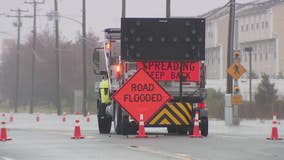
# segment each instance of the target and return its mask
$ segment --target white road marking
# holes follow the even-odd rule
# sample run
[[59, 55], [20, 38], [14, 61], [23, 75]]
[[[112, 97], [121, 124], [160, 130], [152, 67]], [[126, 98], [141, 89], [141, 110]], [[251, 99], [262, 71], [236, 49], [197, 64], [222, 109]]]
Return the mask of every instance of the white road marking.
[[129, 148], [134, 150], [146, 152], [159, 155], [166, 157], [177, 159], [182, 160], [192, 160], [192, 158], [185, 154], [175, 153], [169, 153], [161, 151], [155, 150], [140, 146], [136, 146], [138, 147], [129, 147]]
[[242, 136], [236, 135], [218, 135], [221, 137], [226, 138], [239, 139], [249, 139], [249, 137]]
[[0, 157], [1, 160], [15, 160], [7, 157]]

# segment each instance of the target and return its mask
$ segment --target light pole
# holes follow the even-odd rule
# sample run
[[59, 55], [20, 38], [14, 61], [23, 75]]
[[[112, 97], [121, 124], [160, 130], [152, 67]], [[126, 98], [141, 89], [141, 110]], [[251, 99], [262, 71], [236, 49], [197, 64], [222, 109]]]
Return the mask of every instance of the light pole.
[[247, 47], [244, 49], [246, 50], [244, 51], [249, 53], [249, 102], [251, 110], [251, 114], [253, 113], [252, 110], [252, 57], [251, 59], [252, 49], [253, 51], [252, 47]]
[[[84, 116], [88, 115], [87, 114], [87, 76], [86, 51], [86, 13], [86, 1], [84, 0], [82, 2], [83, 13], [82, 14], [82, 22], [77, 20], [70, 17], [62, 16], [64, 15], [59, 15], [58, 11], [47, 13], [49, 14], [45, 15], [51, 19], [55, 18], [57, 21], [57, 26], [58, 24], [58, 18], [60, 17], [65, 18], [72, 21], [77, 23], [81, 25], [82, 29], [82, 43], [83, 61], [83, 98], [82, 111]], [[60, 73], [58, 70], [58, 75], [59, 77]], [[57, 90], [58, 94], [60, 94], [60, 90], [59, 93]], [[60, 111], [61, 113], [61, 110], [58, 110], [58, 112]], [[58, 58], [57, 62], [58, 60], [59, 62], [59, 57]], [[58, 53], [60, 51], [56, 52]], [[61, 100], [57, 101], [60, 102], [60, 101]], [[59, 43], [58, 46], [59, 48]], [[60, 80], [59, 78], [58, 81]], [[60, 86], [60, 81], [59, 84]], [[58, 32], [58, 30], [56, 31]], [[58, 34], [60, 33], [56, 33]], [[56, 49], [58, 50], [58, 48]], [[57, 55], [59, 56], [59, 54]]]
[[32, 58], [32, 77], [31, 84], [32, 82], [31, 91], [30, 107], [30, 111], [28, 111], [32, 114], [34, 111], [35, 91], [35, 75], [36, 69], [35, 71], [36, 66], [35, 62], [36, 46], [37, 29], [36, 24], [37, 26], [36, 16], [37, 18], [37, 8], [38, 4], [44, 4], [45, 2], [45, 0], [39, 1], [34, 0], [31, 2], [30, 2], [26, 0], [25, 3], [28, 4], [32, 4], [33, 6], [34, 13], [33, 18], [33, 38], [32, 51], [33, 49]]
[[86, 0], [83, 0], [82, 3], [83, 12], [82, 17], [82, 37], [83, 37], [82, 41], [83, 57], [83, 106], [82, 111], [84, 116], [88, 115], [87, 114], [87, 74], [86, 53]]
[[171, 16], [171, 0], [166, 0], [166, 18], [170, 18]]
[[122, 18], [125, 18], [126, 16], [126, 0], [122, 0]]
[[[61, 101], [61, 77], [60, 70], [61, 72], [60, 67], [60, 61], [59, 44], [59, 26], [58, 17], [56, 17], [55, 20], [55, 34], [56, 38], [55, 45], [56, 46], [55, 49], [56, 54], [57, 70], [57, 83], [56, 87], [57, 89], [56, 104], [57, 110], [57, 114], [60, 115], [62, 114]], [[58, 14], [58, 5], [57, 0], [54, 1], [55, 13]]]

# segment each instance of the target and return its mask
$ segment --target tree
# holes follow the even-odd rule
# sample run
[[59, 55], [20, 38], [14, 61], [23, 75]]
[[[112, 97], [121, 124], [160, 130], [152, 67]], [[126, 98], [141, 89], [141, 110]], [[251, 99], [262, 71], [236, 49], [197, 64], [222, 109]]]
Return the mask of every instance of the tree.
[[[37, 44], [35, 56], [36, 63], [35, 64], [35, 105], [44, 103], [45, 104], [55, 103], [56, 98], [56, 63], [55, 45], [54, 43], [55, 35], [46, 30], [38, 34], [37, 39]], [[83, 75], [83, 65], [82, 42], [81, 35], [78, 34], [78, 38], [74, 42], [61, 39], [60, 42], [60, 53], [61, 63], [60, 67], [61, 73], [61, 98], [70, 102], [70, 107], [73, 101], [73, 94], [75, 89], [82, 89]], [[12, 41], [3, 46], [3, 53], [1, 59], [2, 63], [0, 63], [0, 90], [1, 94], [4, 99], [13, 99], [15, 94], [16, 60], [16, 43]], [[26, 41], [21, 47], [20, 53], [19, 100], [20, 105], [28, 105], [31, 95], [31, 74], [32, 54], [33, 54], [32, 47], [33, 37], [31, 34]], [[92, 53], [94, 48], [99, 46], [98, 45], [99, 38], [93, 33], [88, 33], [87, 36], [87, 75], [89, 92], [93, 90], [94, 80], [94, 76], [92, 66]]]
[[272, 108], [272, 111], [274, 111], [274, 106], [276, 102], [278, 97], [277, 94], [277, 89], [275, 89], [275, 84], [270, 82], [269, 77], [267, 74], [263, 74], [262, 77], [261, 83], [258, 86], [257, 91], [255, 95], [255, 99], [257, 106], [259, 106], [260, 107], [262, 112], [266, 112], [271, 111], [270, 109]]
[[282, 72], [279, 72], [279, 74], [277, 76], [278, 79], [284, 79], [284, 76]]
[[251, 79], [257, 79], [258, 77], [258, 76], [254, 71], [250, 71], [252, 72], [249, 72], [248, 77], [249, 79], [249, 73], [251, 75]]
[[206, 104], [208, 105], [209, 113], [209, 114], [211, 117], [223, 119], [224, 117], [224, 103], [225, 105], [224, 99], [224, 95], [220, 90], [216, 91], [215, 89], [209, 88], [207, 91]]

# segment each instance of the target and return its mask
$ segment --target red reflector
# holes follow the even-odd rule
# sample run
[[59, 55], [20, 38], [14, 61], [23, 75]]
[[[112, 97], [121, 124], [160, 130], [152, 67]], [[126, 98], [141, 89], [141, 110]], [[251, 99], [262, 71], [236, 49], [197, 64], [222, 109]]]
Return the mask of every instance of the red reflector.
[[198, 102], [198, 108], [204, 108], [205, 107], [205, 103], [204, 102], [200, 102], [199, 104]]

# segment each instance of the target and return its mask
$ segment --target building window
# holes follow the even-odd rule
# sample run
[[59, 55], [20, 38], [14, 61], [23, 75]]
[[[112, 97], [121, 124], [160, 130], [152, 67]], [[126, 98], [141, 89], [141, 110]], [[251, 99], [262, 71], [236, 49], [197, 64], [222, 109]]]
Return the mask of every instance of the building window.
[[242, 24], [241, 29], [241, 31], [244, 31], [244, 26]]
[[260, 58], [259, 56], [260, 61], [262, 61], [262, 57], [263, 59], [262, 54], [261, 52], [260, 54]]
[[267, 62], [268, 56], [267, 51], [265, 54], [265, 59]]
[[262, 24], [262, 28], [263, 30], [265, 26], [265, 22], [263, 20]]
[[254, 28], [254, 24], [251, 24], [251, 29], [253, 32]]
[[268, 28], [268, 22], [266, 20], [265, 25], [265, 27]]
[[246, 27], [246, 31], [250, 30], [249, 29], [249, 25], [247, 23]]
[[256, 23], [256, 29], [259, 29], [259, 23]]

